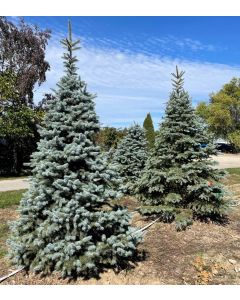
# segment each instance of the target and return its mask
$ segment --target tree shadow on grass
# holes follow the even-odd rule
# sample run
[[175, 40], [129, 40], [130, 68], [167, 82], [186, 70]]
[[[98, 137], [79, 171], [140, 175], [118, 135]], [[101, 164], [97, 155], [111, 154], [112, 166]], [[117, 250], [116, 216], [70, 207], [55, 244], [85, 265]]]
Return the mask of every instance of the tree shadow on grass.
[[213, 224], [221, 226], [226, 226], [230, 224], [230, 220], [229, 216], [225, 215], [226, 216], [219, 216], [205, 217], [201, 217], [199, 216], [194, 218], [194, 220], [197, 220], [203, 223], [209, 224]]

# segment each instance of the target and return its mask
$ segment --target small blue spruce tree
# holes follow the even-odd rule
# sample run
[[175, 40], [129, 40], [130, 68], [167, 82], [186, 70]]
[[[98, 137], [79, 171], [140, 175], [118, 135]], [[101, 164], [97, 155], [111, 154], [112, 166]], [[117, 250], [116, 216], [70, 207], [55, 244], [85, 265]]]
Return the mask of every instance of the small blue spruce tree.
[[116, 167], [122, 180], [122, 185], [121, 189], [124, 194], [134, 194], [135, 184], [144, 168], [147, 157], [147, 141], [145, 135], [145, 130], [139, 125], [135, 125], [130, 127], [126, 136], [120, 141], [114, 154], [113, 160], [116, 164]]

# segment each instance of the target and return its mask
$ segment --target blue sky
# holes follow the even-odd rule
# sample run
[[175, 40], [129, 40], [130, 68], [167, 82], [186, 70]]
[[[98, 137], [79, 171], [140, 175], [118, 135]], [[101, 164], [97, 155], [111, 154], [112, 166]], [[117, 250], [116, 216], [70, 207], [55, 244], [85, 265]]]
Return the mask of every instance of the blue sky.
[[[182, 69], [186, 71], [185, 78], [185, 87], [191, 96], [194, 107], [201, 100], [208, 100], [210, 93], [216, 91], [233, 77], [240, 77], [240, 17], [24, 17], [27, 22], [39, 25], [43, 29], [48, 28], [52, 30], [52, 37], [47, 48], [46, 57], [51, 66], [51, 71], [47, 75], [47, 81], [40, 87], [35, 89], [35, 101], [40, 100], [43, 94], [56, 86], [56, 83], [61, 76], [63, 70], [61, 57], [63, 51], [59, 41], [67, 33], [67, 21], [71, 18], [74, 35], [81, 40], [82, 49], [77, 53], [79, 60], [79, 74], [88, 84], [89, 91], [97, 95], [96, 102], [96, 108], [101, 124], [118, 127], [130, 126], [134, 122], [141, 124], [147, 113], [151, 112], [156, 129], [161, 121], [171, 88], [171, 77], [170, 73], [174, 71], [176, 64]], [[11, 19], [15, 22], [17, 18], [13, 17]]]

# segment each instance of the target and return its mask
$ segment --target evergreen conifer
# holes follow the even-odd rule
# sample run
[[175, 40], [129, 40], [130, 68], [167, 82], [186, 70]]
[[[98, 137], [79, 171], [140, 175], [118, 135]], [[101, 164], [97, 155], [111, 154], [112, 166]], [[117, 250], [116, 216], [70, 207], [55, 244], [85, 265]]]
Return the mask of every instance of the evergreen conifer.
[[154, 147], [155, 139], [155, 133], [153, 123], [151, 116], [151, 115], [152, 114], [148, 113], [144, 121], [143, 126], [145, 128], [146, 132], [146, 136], [148, 143], [148, 149], [152, 149]]
[[151, 215], [159, 215], [163, 221], [176, 221], [176, 226], [178, 230], [184, 229], [192, 222], [194, 218], [222, 218], [226, 212], [226, 205], [223, 199], [224, 193], [223, 186], [219, 183], [219, 179], [223, 177], [223, 172], [214, 168], [214, 163], [209, 156], [217, 153], [212, 141], [214, 141], [201, 123], [198, 117], [196, 116], [188, 94], [183, 87], [183, 78], [184, 72], [179, 72], [176, 67], [176, 74], [173, 74], [173, 90], [166, 108], [164, 120], [160, 126], [160, 130], [156, 137], [155, 146], [147, 162], [142, 176], [137, 184], [136, 192], [142, 205], [141, 210], [142, 214]]
[[122, 189], [123, 193], [128, 194], [133, 194], [134, 186], [140, 175], [145, 165], [147, 158], [147, 141], [145, 137], [145, 130], [139, 125], [135, 125], [130, 127], [126, 136], [120, 141], [114, 154], [113, 160], [116, 164], [116, 168], [119, 172], [119, 174], [122, 179], [122, 184], [123, 182]]
[[38, 149], [32, 156], [31, 164], [32, 172], [29, 189], [22, 198], [19, 209], [20, 218], [12, 224], [12, 235], [9, 241], [11, 259], [17, 266], [23, 266], [28, 270], [48, 274], [54, 271], [59, 271], [64, 276], [87, 276], [97, 275], [105, 267], [115, 267], [127, 263], [134, 258], [136, 251], [136, 245], [141, 238], [129, 224], [130, 216], [126, 209], [111, 205], [110, 200], [115, 199], [116, 193], [112, 189], [116, 182], [116, 174], [107, 168], [105, 163], [100, 154], [100, 148], [95, 143], [95, 134], [99, 132], [99, 123], [96, 115], [93, 101], [94, 97], [87, 90], [86, 85], [77, 74], [76, 59], [72, 51], [79, 49], [78, 45], [79, 41], [72, 42], [71, 27], [69, 22], [69, 36], [61, 42], [67, 50], [63, 57], [65, 69], [65, 74], [60, 81], [55, 97], [49, 101], [43, 125], [40, 129], [41, 140], [38, 144]]

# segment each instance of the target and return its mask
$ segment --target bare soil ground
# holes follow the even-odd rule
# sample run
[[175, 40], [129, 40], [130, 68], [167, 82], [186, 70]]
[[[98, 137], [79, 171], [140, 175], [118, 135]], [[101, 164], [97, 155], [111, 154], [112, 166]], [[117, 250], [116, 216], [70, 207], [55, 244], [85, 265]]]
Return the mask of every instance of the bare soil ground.
[[[102, 273], [100, 279], [93, 279], [87, 280], [79, 279], [75, 281], [61, 280], [57, 274], [43, 278], [37, 275], [31, 274], [27, 274], [23, 271], [3, 282], [2, 284], [23, 284], [27, 285], [38, 284], [89, 284], [169, 284], [240, 284], [240, 204], [240, 175], [231, 175], [224, 182], [234, 194], [235, 205], [229, 215], [229, 222], [225, 225], [221, 225], [210, 223], [195, 222], [187, 231], [176, 232], [173, 224], [156, 223], [147, 230], [143, 241], [139, 246], [139, 250], [146, 250], [146, 256], [144, 260], [136, 264], [134, 268], [115, 273], [112, 269]], [[0, 260], [0, 276], [5, 275], [14, 270], [5, 257]], [[5, 209], [0, 211], [0, 223], [16, 217], [16, 214], [14, 210]], [[149, 220], [144, 219], [137, 213], [133, 213], [133, 225], [141, 227], [149, 223]], [[139, 206], [134, 198], [126, 198], [121, 202], [131, 210]]]

